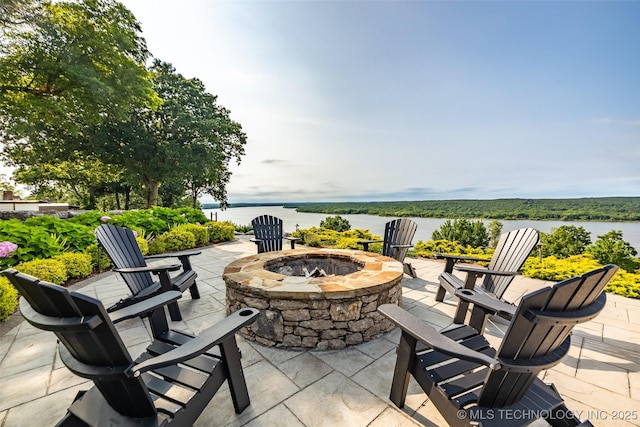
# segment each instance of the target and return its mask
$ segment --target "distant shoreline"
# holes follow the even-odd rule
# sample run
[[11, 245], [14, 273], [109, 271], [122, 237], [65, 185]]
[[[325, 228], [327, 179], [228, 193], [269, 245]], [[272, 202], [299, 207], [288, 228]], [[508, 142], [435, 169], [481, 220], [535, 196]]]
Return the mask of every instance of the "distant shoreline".
[[[454, 218], [511, 220], [576, 221], [621, 222], [640, 222], [640, 197], [601, 197], [599, 198], [550, 199], [505, 199], [483, 200], [442, 200], [420, 201], [366, 202], [317, 202], [295, 203], [288, 202], [278, 203], [232, 203], [229, 207], [281, 206], [295, 209], [300, 212], [331, 214], [329, 215], [362, 214], [391, 217]], [[217, 209], [220, 205], [216, 203], [201, 203], [202, 209]]]

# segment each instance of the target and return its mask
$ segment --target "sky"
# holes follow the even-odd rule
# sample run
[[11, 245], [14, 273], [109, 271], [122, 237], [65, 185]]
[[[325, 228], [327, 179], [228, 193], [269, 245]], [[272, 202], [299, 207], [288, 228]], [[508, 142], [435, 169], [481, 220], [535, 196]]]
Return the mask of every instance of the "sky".
[[122, 0], [139, 21], [151, 55], [174, 66], [183, 77], [200, 79], [248, 136], [240, 166], [232, 165], [233, 174], [227, 189], [230, 202], [286, 202], [598, 197], [605, 196], [640, 196], [640, 2], [634, 1], [446, 1], [263, 1]]

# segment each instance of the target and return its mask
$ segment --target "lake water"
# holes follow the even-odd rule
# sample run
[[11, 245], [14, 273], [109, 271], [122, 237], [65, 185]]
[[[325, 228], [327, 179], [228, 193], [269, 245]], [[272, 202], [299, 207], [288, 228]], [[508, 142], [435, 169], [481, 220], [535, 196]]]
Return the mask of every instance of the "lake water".
[[[298, 212], [294, 209], [286, 208], [279, 206], [258, 206], [256, 207], [247, 207], [229, 208], [223, 211], [218, 209], [207, 209], [203, 211], [207, 217], [221, 221], [230, 221], [238, 225], [250, 225], [252, 219], [260, 215], [272, 215], [282, 219], [285, 232], [293, 232], [297, 228], [304, 229], [319, 225], [330, 214], [304, 213]], [[592, 242], [599, 236], [613, 230], [622, 230], [624, 240], [628, 242], [636, 249], [640, 251], [640, 222], [580, 222], [500, 220], [503, 225], [502, 233], [525, 227], [531, 227], [547, 234], [553, 228], [563, 225], [581, 226], [590, 233]], [[369, 229], [372, 233], [382, 236], [386, 222], [394, 218], [358, 214], [356, 215], [339, 215], [350, 222], [352, 229]], [[412, 218], [418, 226], [413, 242], [431, 240], [432, 232], [440, 228], [445, 219], [423, 218]], [[491, 221], [485, 221], [486, 225]]]

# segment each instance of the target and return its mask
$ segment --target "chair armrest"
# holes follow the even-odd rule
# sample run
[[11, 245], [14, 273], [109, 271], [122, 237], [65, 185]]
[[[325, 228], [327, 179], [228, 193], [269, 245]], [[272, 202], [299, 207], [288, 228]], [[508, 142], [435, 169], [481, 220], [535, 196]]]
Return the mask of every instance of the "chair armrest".
[[378, 311], [384, 316], [401, 328], [403, 332], [407, 333], [419, 341], [426, 344], [436, 350], [447, 355], [487, 366], [494, 371], [501, 367], [499, 361], [484, 354], [470, 349], [455, 341], [454, 341], [443, 335], [435, 329], [405, 310], [393, 304], [385, 304], [378, 307]]
[[123, 308], [108, 314], [114, 324], [125, 320], [146, 315], [151, 312], [160, 307], [162, 307], [172, 302], [176, 301], [182, 297], [182, 293], [178, 291], [167, 291], [155, 296]]
[[256, 318], [259, 314], [259, 310], [251, 308], [244, 308], [237, 311], [216, 324], [201, 332], [198, 336], [174, 349], [168, 352], [131, 366], [126, 370], [126, 374], [131, 377], [137, 377], [144, 372], [162, 367], [176, 364], [192, 358], [205, 352], [215, 345], [218, 345], [232, 336], [241, 328], [254, 322]]
[[443, 254], [439, 253], [435, 253], [434, 256], [435, 259], [445, 259], [446, 261], [444, 272], [447, 273], [452, 273], [454, 265], [459, 261], [472, 261], [476, 262], [481, 261], [488, 261], [484, 259], [476, 257], [473, 257], [454, 255]]
[[470, 266], [456, 265], [454, 268], [459, 271], [469, 273], [473, 273], [477, 275], [486, 275], [509, 276], [513, 276], [521, 274], [520, 272], [501, 271], [491, 270], [483, 268], [474, 267]]
[[285, 239], [292, 241], [296, 241], [301, 240], [301, 238], [295, 237], [285, 237]]
[[377, 240], [373, 239], [375, 240], [363, 240], [357, 241], [357, 244], [362, 244], [362, 245], [366, 244], [375, 243], [381, 243], [385, 241], [381, 240]]
[[435, 253], [434, 256], [435, 259], [450, 259], [454, 261], [454, 262], [459, 261], [482, 261], [486, 262], [490, 260], [488, 260], [484, 258], [474, 257], [465, 256], [459, 255], [451, 255], [447, 254]]
[[114, 268], [113, 271], [118, 272], [124, 274], [128, 274], [144, 272], [150, 272], [154, 274], [159, 274], [164, 272], [180, 270], [181, 266], [180, 264], [169, 264], [171, 265], [153, 266], [140, 267], [118, 268]]
[[177, 252], [160, 254], [145, 256], [144, 258], [145, 260], [150, 259], [158, 259], [174, 257], [180, 258], [193, 256], [201, 254], [201, 251], [184, 251], [182, 252]]
[[485, 313], [489, 312], [493, 314], [505, 315], [512, 319], [517, 307], [514, 305], [500, 300], [486, 294], [469, 289], [459, 289], [455, 292], [455, 296], [467, 302], [474, 304], [474, 307], [482, 308]]
[[255, 243], [258, 244], [263, 241], [261, 240], [263, 239], [251, 238], [250, 238], [250, 241]]
[[373, 239], [375, 240], [365, 240], [357, 241], [357, 244], [359, 244], [363, 246], [363, 250], [366, 252], [369, 250], [368, 245], [372, 243], [381, 243], [385, 241], [381, 240], [377, 240]]

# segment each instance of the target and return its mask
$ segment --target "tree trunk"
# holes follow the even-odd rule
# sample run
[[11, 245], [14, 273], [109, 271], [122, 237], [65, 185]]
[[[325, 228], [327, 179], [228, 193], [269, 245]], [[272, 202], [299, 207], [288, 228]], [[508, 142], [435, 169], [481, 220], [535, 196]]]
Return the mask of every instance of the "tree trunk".
[[146, 204], [146, 208], [150, 208], [154, 206], [157, 206], [158, 202], [158, 197], [159, 181], [153, 180], [144, 176], [143, 181], [145, 186], [147, 190]]
[[95, 188], [91, 188], [88, 190], [89, 196], [89, 209], [93, 210], [96, 209], [97, 205], [95, 192], [96, 192]]
[[131, 189], [128, 185], [125, 189], [125, 201], [124, 208], [125, 210], [129, 210], [130, 208], [130, 199]]

